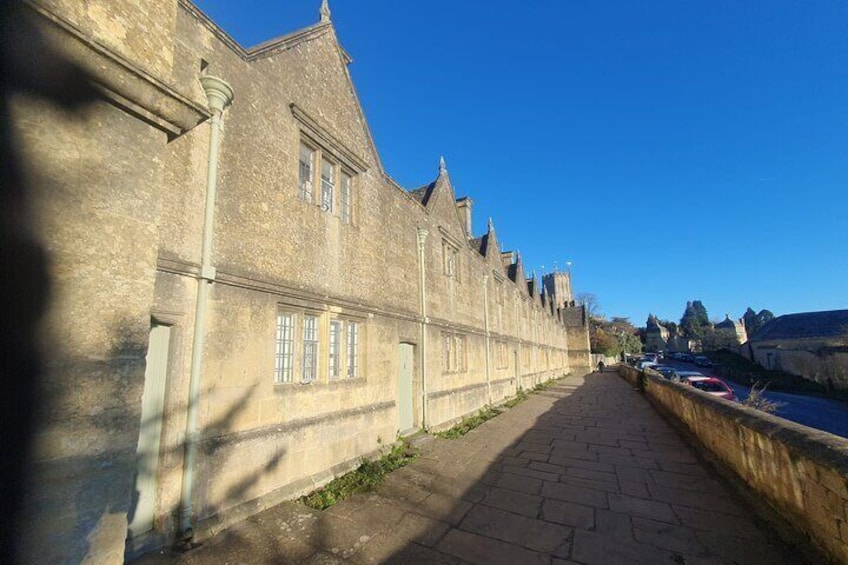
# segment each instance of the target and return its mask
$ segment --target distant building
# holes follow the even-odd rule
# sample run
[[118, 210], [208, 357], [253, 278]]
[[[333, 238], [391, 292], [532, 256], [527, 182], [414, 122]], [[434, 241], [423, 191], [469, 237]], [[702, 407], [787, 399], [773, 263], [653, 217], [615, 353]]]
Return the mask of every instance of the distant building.
[[679, 335], [669, 336], [667, 344], [667, 351], [676, 352], [697, 352], [701, 351], [701, 344], [700, 340], [687, 338]]
[[556, 306], [561, 308], [575, 305], [573, 295], [571, 284], [571, 277], [569, 272], [556, 271], [556, 272], [544, 275], [542, 280], [545, 291], [550, 295], [556, 297]]
[[663, 326], [659, 324], [656, 317], [650, 313], [646, 324], [645, 337], [645, 344], [644, 349], [649, 352], [664, 351], [668, 348], [669, 331]]
[[848, 310], [797, 313], [780, 316], [767, 323], [740, 349], [749, 358], [766, 368], [785, 371], [819, 383], [831, 389], [848, 390]]
[[726, 319], [714, 326], [715, 331], [726, 335], [733, 340], [736, 345], [744, 343], [748, 340], [743, 318], [736, 321], [732, 320], [728, 314], [726, 314]]

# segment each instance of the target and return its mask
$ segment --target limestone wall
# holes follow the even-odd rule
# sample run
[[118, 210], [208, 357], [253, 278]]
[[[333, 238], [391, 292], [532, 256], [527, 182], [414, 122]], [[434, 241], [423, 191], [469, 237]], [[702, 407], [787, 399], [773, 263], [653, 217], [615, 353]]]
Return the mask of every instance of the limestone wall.
[[[531, 296], [522, 268], [510, 279], [491, 227], [487, 254], [467, 237], [447, 170], [439, 172], [433, 199], [425, 204], [394, 183], [383, 171], [347, 71], [347, 61], [330, 24], [318, 24], [270, 44], [267, 50], [246, 51], [185, 0], [79, 2], [46, 0], [33, 11], [58, 48], [92, 72], [104, 91], [104, 100], [84, 116], [68, 116], [30, 100], [16, 103], [15, 116], [22, 152], [36, 172], [34, 206], [39, 235], [50, 255], [54, 297], [46, 323], [45, 417], [39, 431], [25, 540], [28, 562], [121, 562], [136, 498], [134, 477], [141, 420], [141, 399], [151, 323], [169, 327], [163, 407], [151, 420], [161, 420], [161, 443], [156, 458], [154, 528], [130, 541], [129, 556], [172, 542], [178, 533], [193, 344], [199, 282], [210, 132], [209, 113], [199, 78], [205, 72], [232, 85], [236, 98], [223, 114], [211, 256], [214, 273], [205, 309], [198, 406], [199, 449], [192, 500], [193, 527], [198, 538], [278, 501], [311, 491], [396, 439], [400, 426], [400, 344], [412, 345], [412, 428], [441, 429], [488, 404], [496, 404], [543, 381], [587, 368], [588, 344], [584, 325], [571, 329], [537, 293]], [[351, 222], [298, 195], [299, 146], [307, 136], [354, 174]], [[276, 382], [277, 314], [283, 310], [319, 318], [317, 379]], [[353, 379], [329, 377], [328, 337], [331, 320], [354, 321], [360, 325], [359, 372]], [[456, 247], [456, 272], [446, 274], [444, 244]], [[445, 336], [459, 338], [460, 354], [445, 347]], [[419, 233], [427, 232], [419, 262]]]
[[[848, 440], [751, 409], [651, 375], [645, 375], [645, 394], [657, 406], [683, 423], [709, 451], [744, 481], [748, 488], [767, 502], [786, 520], [811, 540], [836, 562], [848, 562]], [[635, 385], [638, 373], [636, 369], [623, 365], [619, 367], [620, 375]]]
[[[13, 109], [18, 146], [30, 173], [31, 203], [38, 232], [47, 251], [51, 281], [49, 309], [44, 323], [43, 350], [47, 353], [39, 407], [42, 416], [35, 440], [31, 489], [24, 522], [30, 526], [21, 538], [25, 551], [24, 562], [61, 562], [69, 555], [108, 561], [122, 559], [133, 473], [155, 269], [163, 168], [157, 160], [166, 135], [105, 103], [96, 104], [85, 119], [66, 114], [37, 101], [19, 99]], [[144, 164], [136, 158], [139, 151], [153, 158]], [[108, 153], [112, 158], [104, 163], [99, 156]], [[133, 147], [118, 140], [133, 138]]]
[[836, 390], [848, 390], [848, 347], [842, 339], [821, 340], [805, 339], [801, 340], [779, 340], [763, 342], [753, 342], [739, 348], [747, 358], [753, 353], [753, 361], [768, 369], [780, 370], [797, 375]]

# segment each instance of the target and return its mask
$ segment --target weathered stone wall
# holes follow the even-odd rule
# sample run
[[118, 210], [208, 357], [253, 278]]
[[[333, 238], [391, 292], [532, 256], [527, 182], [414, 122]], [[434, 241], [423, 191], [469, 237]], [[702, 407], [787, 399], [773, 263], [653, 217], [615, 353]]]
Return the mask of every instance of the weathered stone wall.
[[848, 347], [843, 339], [802, 339], [798, 340], [780, 340], [755, 342], [743, 345], [740, 349], [747, 358], [753, 353], [753, 361], [766, 368], [785, 371], [818, 383], [831, 389], [848, 390]]
[[[31, 174], [32, 202], [39, 233], [48, 253], [51, 281], [50, 306], [45, 324], [44, 350], [48, 355], [43, 380], [41, 423], [35, 440], [35, 467], [23, 547], [39, 552], [24, 556], [25, 562], [60, 562], [64, 560], [121, 561], [134, 464], [154, 280], [163, 171], [160, 156], [166, 135], [106, 103], [97, 104], [85, 117], [71, 117], [39, 103], [20, 99], [14, 109], [19, 146]], [[139, 161], [138, 153], [149, 155], [151, 160]]]
[[174, 62], [174, 50], [173, 31], [178, 5], [175, 0], [147, 0], [143, 2], [132, 0], [89, 0], [82, 2], [75, 0], [35, 0], [33, 4], [43, 6], [51, 15], [57, 15], [74, 27], [86, 31], [91, 41], [101, 45], [137, 65], [149, 74], [169, 81]]
[[[836, 562], [848, 562], [848, 440], [772, 416], [736, 403], [719, 399], [686, 386], [651, 375], [645, 375], [645, 393], [650, 400], [684, 424], [704, 446], [745, 482], [751, 490], [767, 502], [787, 521], [809, 538]], [[622, 365], [618, 368], [623, 377], [635, 385], [638, 372], [635, 368]]]
[[568, 366], [575, 375], [592, 371], [589, 335], [589, 329], [584, 308], [580, 306], [562, 308], [561, 314], [562, 319], [567, 330], [568, 352]]
[[[205, 97], [198, 79], [203, 72], [225, 79], [235, 90], [235, 101], [223, 114], [211, 263], [216, 271], [206, 304], [198, 409], [200, 437], [192, 502], [198, 538], [276, 502], [313, 490], [396, 438], [399, 428], [399, 343], [414, 345], [413, 427], [444, 428], [464, 416], [566, 372], [588, 369], [588, 338], [584, 324], [568, 329], [528, 286], [521, 268], [513, 281], [508, 277], [492, 230], [490, 252], [484, 256], [467, 238], [447, 172], [440, 173], [432, 200], [425, 205], [392, 182], [382, 170], [331, 25], [313, 26], [260, 53], [245, 51], [186, 1], [134, 2], [46, 0], [35, 9], [51, 39], [99, 79], [110, 101], [75, 119], [25, 100], [14, 108], [23, 152], [37, 174], [34, 204], [39, 233], [52, 258], [53, 302], [46, 325], [48, 360], [45, 417], [38, 438], [26, 545], [30, 562], [122, 562], [130, 513], [150, 323], [168, 325], [170, 333], [153, 533], [131, 544], [136, 552], [172, 541], [177, 529], [206, 191], [210, 129]], [[298, 197], [299, 141], [314, 128], [357, 162], [351, 223]], [[311, 384], [275, 384], [275, 333], [279, 309], [304, 308], [321, 317], [319, 379]], [[327, 378], [327, 321], [335, 316], [356, 320], [362, 325], [359, 378], [335, 381]], [[461, 368], [445, 370], [442, 335], [464, 336], [464, 358]], [[457, 244], [456, 275], [444, 273], [443, 241]], [[423, 287], [418, 254], [418, 229], [428, 231], [423, 250]]]

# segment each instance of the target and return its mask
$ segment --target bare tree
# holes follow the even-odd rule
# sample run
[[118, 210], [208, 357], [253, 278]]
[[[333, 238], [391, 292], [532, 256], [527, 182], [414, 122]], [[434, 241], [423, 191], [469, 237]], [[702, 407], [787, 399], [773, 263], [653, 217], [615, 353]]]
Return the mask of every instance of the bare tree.
[[599, 318], [603, 316], [597, 296], [593, 293], [579, 293], [576, 298], [576, 302], [580, 305], [584, 306], [590, 318]]

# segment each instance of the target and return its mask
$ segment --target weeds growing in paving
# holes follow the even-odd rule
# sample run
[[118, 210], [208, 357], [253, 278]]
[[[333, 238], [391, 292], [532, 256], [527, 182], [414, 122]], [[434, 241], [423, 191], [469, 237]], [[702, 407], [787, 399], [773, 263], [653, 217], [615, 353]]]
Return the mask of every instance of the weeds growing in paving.
[[451, 428], [442, 432], [438, 432], [434, 434], [438, 437], [446, 439], [456, 439], [466, 434], [486, 421], [493, 418], [501, 413], [500, 409], [487, 406], [482, 409], [475, 414], [461, 420], [458, 424]]
[[510, 399], [502, 405], [507, 408], [512, 408], [521, 402], [525, 400], [528, 396], [527, 392], [523, 388], [519, 388], [515, 396]]
[[391, 451], [380, 459], [373, 461], [365, 461], [355, 470], [335, 479], [322, 488], [299, 499], [301, 503], [314, 509], [323, 510], [346, 498], [355, 493], [372, 491], [381, 484], [387, 474], [399, 468], [404, 466], [418, 457], [418, 451], [402, 443], [393, 447]]
[[[493, 418], [503, 412], [502, 408], [512, 408], [525, 400], [529, 395], [523, 388], [519, 388], [515, 396], [498, 407], [485, 407], [475, 414], [461, 420], [458, 424], [451, 428], [442, 432], [438, 432], [433, 435], [446, 439], [456, 439], [466, 434], [486, 421]], [[544, 390], [552, 386], [567, 375], [563, 374], [560, 378], [554, 379], [535, 385], [531, 392]]]

